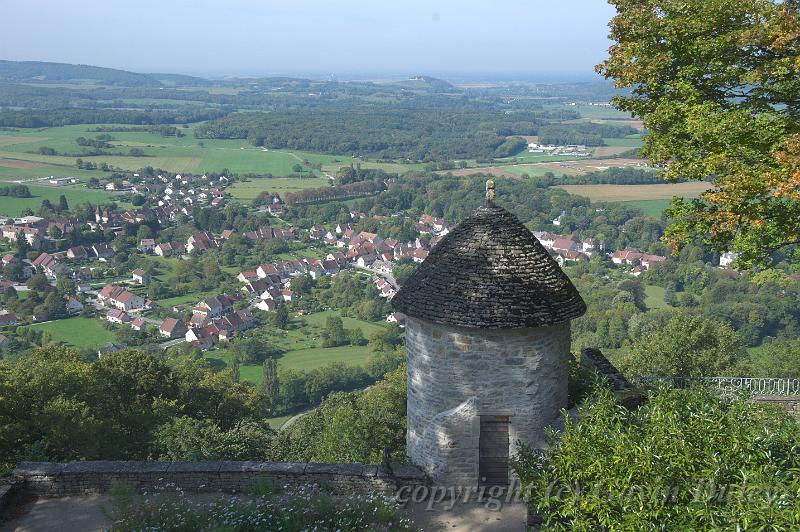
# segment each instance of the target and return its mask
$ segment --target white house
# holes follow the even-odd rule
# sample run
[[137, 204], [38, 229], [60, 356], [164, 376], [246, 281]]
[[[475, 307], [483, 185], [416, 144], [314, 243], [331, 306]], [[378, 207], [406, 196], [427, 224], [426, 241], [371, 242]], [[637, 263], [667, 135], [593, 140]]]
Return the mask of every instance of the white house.
[[731, 251], [726, 251], [720, 256], [719, 265], [722, 268], [729, 268], [732, 264], [740, 255], [739, 253], [729, 252]]

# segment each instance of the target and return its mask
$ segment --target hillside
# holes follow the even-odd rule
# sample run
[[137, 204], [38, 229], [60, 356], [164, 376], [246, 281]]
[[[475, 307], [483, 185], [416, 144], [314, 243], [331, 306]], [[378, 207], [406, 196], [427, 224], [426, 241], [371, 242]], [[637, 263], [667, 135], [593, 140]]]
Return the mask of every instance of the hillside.
[[0, 60], [0, 80], [23, 82], [45, 82], [92, 81], [99, 84], [144, 87], [157, 87], [163, 85], [157, 79], [149, 75], [109, 68], [85, 65], [78, 65], [50, 62], [26, 61], [12, 61]]

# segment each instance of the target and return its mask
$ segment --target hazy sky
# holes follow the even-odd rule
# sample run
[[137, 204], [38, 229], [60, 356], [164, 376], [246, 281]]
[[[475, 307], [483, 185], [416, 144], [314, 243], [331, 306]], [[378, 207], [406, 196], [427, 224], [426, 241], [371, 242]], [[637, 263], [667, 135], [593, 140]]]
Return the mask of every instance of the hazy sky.
[[607, 23], [614, 11], [604, 0], [370, 0], [260, 0], [0, 0], [0, 13], [5, 21], [0, 36], [0, 59], [35, 60], [90, 64], [148, 72], [171, 72], [204, 75], [331, 74], [342, 76], [388, 74], [512, 74], [532, 78], [592, 76], [592, 67], [604, 57], [607, 46]]

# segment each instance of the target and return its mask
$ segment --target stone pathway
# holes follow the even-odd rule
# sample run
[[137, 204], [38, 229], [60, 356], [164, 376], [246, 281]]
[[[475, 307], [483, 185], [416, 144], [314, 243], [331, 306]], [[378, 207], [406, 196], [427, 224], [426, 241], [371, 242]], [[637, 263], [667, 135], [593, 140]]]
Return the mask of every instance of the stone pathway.
[[[110, 502], [108, 497], [103, 495], [85, 496], [35, 500], [12, 512], [12, 518], [0, 527], [0, 532], [100, 532], [112, 526], [109, 517]], [[452, 508], [442, 503], [434, 505], [430, 510], [426, 502], [409, 504], [407, 509], [410, 513], [416, 527], [425, 532], [431, 531], [474, 532], [522, 532], [526, 530], [525, 525], [527, 517], [526, 507], [522, 504], [506, 504], [499, 510], [489, 510], [485, 504], [473, 502], [456, 504]]]
[[57, 499], [38, 499], [12, 511], [12, 518], [0, 527], [0, 532], [99, 532], [111, 526], [111, 521], [108, 516], [109, 501], [108, 497], [100, 495], [89, 495], [90, 496], [55, 498]]
[[467, 503], [458, 503], [451, 508], [443, 504], [434, 505], [432, 509], [428, 509], [428, 503], [422, 503], [410, 503], [408, 507], [415, 525], [425, 532], [432, 531], [475, 532], [522, 532], [526, 531], [527, 513], [526, 505], [520, 503], [510, 504], [504, 504], [500, 510], [489, 510], [484, 503], [471, 502]]

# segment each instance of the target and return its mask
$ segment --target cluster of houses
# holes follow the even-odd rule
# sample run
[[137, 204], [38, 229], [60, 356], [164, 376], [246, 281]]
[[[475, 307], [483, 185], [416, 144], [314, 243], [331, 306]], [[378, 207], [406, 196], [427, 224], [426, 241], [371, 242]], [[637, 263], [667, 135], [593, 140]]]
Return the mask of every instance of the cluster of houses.
[[596, 240], [593, 238], [589, 238], [582, 240], [577, 239], [570, 235], [560, 235], [547, 232], [534, 232], [534, 236], [538, 239], [543, 246], [554, 254], [557, 262], [562, 266], [571, 262], [587, 261], [595, 252], [604, 252], [606, 243], [602, 240]]
[[[533, 232], [543, 246], [554, 254], [556, 260], [561, 266], [573, 262], [588, 261], [594, 252], [605, 252], [605, 241], [592, 238], [580, 240], [570, 235], [560, 235], [547, 232]], [[636, 249], [628, 248], [608, 254], [614, 264], [632, 266], [631, 273], [636, 277], [648, 269], [654, 264], [666, 261], [666, 257], [642, 252]]]
[[249, 296], [260, 300], [255, 307], [265, 311], [274, 311], [279, 302], [283, 301], [287, 302], [296, 300], [297, 296], [290, 288], [291, 279], [301, 275], [309, 274], [314, 280], [326, 275], [336, 275], [347, 263], [344, 253], [338, 252], [328, 255], [325, 259], [307, 258], [281, 261], [259, 265], [255, 270], [243, 271], [236, 278], [243, 283], [242, 290]]
[[104, 306], [110, 308], [106, 315], [106, 319], [111, 322], [119, 324], [127, 323], [133, 320], [129, 314], [129, 312], [148, 310], [153, 307], [153, 302], [138, 295], [124, 287], [108, 284], [97, 294], [97, 301]]
[[[256, 321], [248, 309], [234, 310], [234, 303], [241, 298], [226, 294], [211, 297], [204, 298], [192, 308], [192, 316], [187, 324], [176, 318], [169, 317], [162, 322], [159, 328], [160, 335], [166, 339], [171, 340], [183, 338], [187, 342], [201, 349], [209, 349], [215, 341], [226, 342], [230, 340], [234, 333], [247, 330], [256, 326]], [[182, 308], [172, 308], [177, 312]]]
[[32, 249], [54, 249], [62, 237], [71, 233], [77, 228], [84, 225], [79, 219], [61, 217], [48, 220], [35, 216], [26, 216], [15, 219], [0, 219], [0, 233], [3, 238], [14, 243], [21, 234]]
[[539, 153], [554, 156], [567, 155], [581, 157], [586, 157], [592, 154], [585, 145], [564, 145], [542, 144], [532, 142], [528, 144], [528, 153]]
[[[275, 310], [276, 301], [295, 301], [296, 295], [289, 287], [289, 281], [295, 276], [308, 274], [314, 279], [327, 275], [334, 275], [348, 266], [368, 269], [377, 274], [390, 274], [394, 263], [407, 257], [416, 262], [422, 262], [427, 257], [430, 250], [450, 229], [445, 220], [422, 214], [416, 227], [422, 235], [413, 242], [401, 243], [394, 239], [381, 237], [375, 233], [364, 231], [356, 232], [350, 223], [341, 223], [331, 230], [316, 224], [309, 230], [309, 239], [322, 241], [341, 250], [327, 255], [324, 259], [298, 259], [261, 265], [256, 270], [239, 272], [238, 278], [243, 284], [243, 291], [249, 295], [260, 299], [257, 308], [267, 311]], [[382, 297], [391, 298], [397, 290], [383, 275], [373, 275], [372, 279]]]
[[226, 203], [224, 189], [230, 184], [230, 180], [225, 176], [214, 177], [205, 174], [200, 176], [178, 174], [173, 177], [160, 175], [156, 176], [142, 176], [135, 173], [126, 179], [112, 179], [99, 181], [99, 186], [109, 191], [126, 191], [148, 196], [157, 202], [158, 206], [169, 212], [178, 212], [188, 207], [189, 211], [195, 206], [199, 205], [222, 206]]
[[641, 275], [645, 271], [655, 264], [666, 261], [666, 256], [655, 255], [644, 253], [636, 249], [631, 249], [627, 248], [625, 249], [616, 251], [611, 255], [611, 259], [614, 264], [633, 266], [631, 273], [635, 276]]

